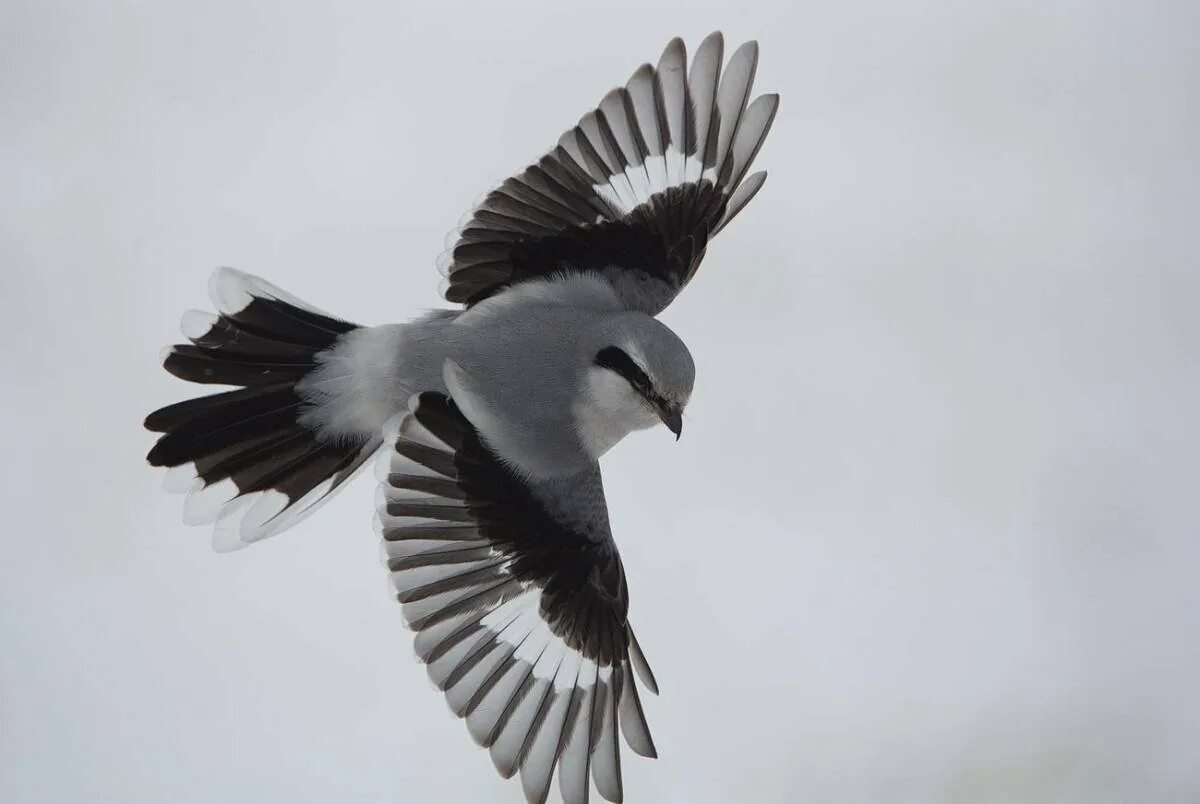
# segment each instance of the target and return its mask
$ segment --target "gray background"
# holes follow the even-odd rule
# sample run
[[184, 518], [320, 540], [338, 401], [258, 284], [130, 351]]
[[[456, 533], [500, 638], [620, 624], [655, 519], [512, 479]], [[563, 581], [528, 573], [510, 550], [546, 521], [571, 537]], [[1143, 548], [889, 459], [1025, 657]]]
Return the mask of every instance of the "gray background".
[[0, 273], [6, 520], [0, 588], [0, 800], [33, 801], [519, 801], [519, 786], [501, 781], [425, 679], [377, 561], [369, 478], [294, 531], [235, 555], [215, 555], [144, 462], [143, 414], [191, 392], [155, 366], [184, 308], [207, 307], [205, 280], [220, 263], [256, 272], [327, 309], [368, 324], [399, 320], [438, 303], [433, 257], [478, 192], [551, 146], [559, 132], [677, 33], [694, 47], [711, 28], [762, 42], [759, 87], [784, 95], [773, 133], [759, 160], [772, 176], [749, 210], [715, 242], [695, 283], [664, 316], [692, 347], [700, 375], [681, 443], [661, 429], [629, 438], [605, 460], [611, 510], [633, 590], [633, 616], [664, 691], [647, 705], [662, 758], [625, 760], [631, 802], [1071, 802], [1200, 800], [1197, 492], [1200, 400], [1197, 239], [1200, 6], [1180, 3], [741, 3], [575, 9], [562, 2], [470, 8], [332, 4], [7, 3], [0, 14]]

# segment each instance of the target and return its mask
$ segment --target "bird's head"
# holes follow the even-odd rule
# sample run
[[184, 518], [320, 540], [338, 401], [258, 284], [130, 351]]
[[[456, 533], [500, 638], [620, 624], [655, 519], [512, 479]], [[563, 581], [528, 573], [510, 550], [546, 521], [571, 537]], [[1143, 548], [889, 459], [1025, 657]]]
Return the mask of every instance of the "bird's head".
[[695, 374], [694, 362], [686, 346], [669, 328], [654, 319], [640, 314], [620, 316], [616, 326], [606, 327], [604, 335], [586, 356], [585, 378], [575, 407], [576, 425], [584, 442], [597, 457], [630, 432], [650, 427], [661, 422], [679, 438], [682, 428], [682, 414], [692, 392]]

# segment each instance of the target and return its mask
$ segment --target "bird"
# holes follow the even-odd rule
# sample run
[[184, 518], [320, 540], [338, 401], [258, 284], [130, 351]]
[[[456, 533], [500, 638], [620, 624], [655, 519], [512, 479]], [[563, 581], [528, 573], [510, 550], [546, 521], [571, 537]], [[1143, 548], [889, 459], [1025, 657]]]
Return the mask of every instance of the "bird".
[[657, 756], [638, 688], [658, 694], [657, 682], [630, 623], [627, 579], [610, 527], [598, 460], [630, 433], [662, 425], [679, 438], [696, 373], [685, 342], [656, 317], [693, 278], [711, 241], [762, 188], [766, 172], [748, 172], [777, 115], [778, 94], [751, 97], [758, 60], [757, 42], [742, 43], [726, 61], [724, 39], [719, 31], [703, 39], [689, 65], [684, 41], [672, 38], [655, 64], [642, 64], [624, 85], [610, 91], [542, 156], [486, 193], [452, 231], [438, 260], [446, 308], [404, 322], [364, 327], [323, 311], [252, 274], [220, 267], [208, 282], [215, 313], [188, 311], [180, 325], [187, 342], [166, 348], [162, 366], [183, 381], [230, 388], [156, 409], [143, 424], [158, 436], [146, 459], [165, 470], [165, 488], [184, 494], [184, 522], [213, 525], [213, 548], [234, 551], [286, 530], [316, 510], [374, 459], [378, 485], [375, 522], [395, 596], [429, 677], [505, 779], [518, 775], [527, 802], [545, 802], [556, 774], [564, 802], [587, 802], [592, 786], [607, 801], [623, 801], [620, 737], [638, 756]]

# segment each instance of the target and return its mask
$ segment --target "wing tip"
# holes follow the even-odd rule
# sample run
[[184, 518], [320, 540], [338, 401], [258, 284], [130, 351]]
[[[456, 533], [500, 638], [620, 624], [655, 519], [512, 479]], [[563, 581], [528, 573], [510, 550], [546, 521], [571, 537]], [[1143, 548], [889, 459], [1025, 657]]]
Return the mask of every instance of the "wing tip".
[[732, 64], [740, 58], [748, 59], [751, 65], [756, 65], [758, 61], [760, 53], [758, 40], [750, 39], [739, 45], [730, 58], [728, 63]]
[[681, 36], [674, 36], [665, 46], [659, 61], [660, 66], [666, 61], [668, 55], [686, 57], [686, 44]]

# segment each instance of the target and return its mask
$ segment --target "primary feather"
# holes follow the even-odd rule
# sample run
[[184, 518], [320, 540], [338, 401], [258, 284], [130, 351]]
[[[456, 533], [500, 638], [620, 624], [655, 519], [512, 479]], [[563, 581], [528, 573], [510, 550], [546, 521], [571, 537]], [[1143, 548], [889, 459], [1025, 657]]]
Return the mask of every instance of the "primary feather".
[[653, 314], [662, 310], [694, 275], [710, 237], [733, 220], [761, 185], [766, 174], [756, 174], [749, 189], [742, 189], [747, 172], [768, 132], [778, 106], [778, 95], [766, 94], [749, 103], [759, 55], [756, 42], [741, 45], [721, 72], [722, 36], [717, 32], [703, 41], [693, 62], [689, 81], [684, 44], [677, 38], [667, 45], [656, 67], [641, 65], [625, 86], [611, 91], [560, 138], [557, 146], [537, 162], [489, 192], [450, 239], [454, 242], [438, 262], [448, 281], [444, 296], [451, 301], [475, 304], [514, 285], [565, 270], [609, 270], [604, 273], [628, 307]]

